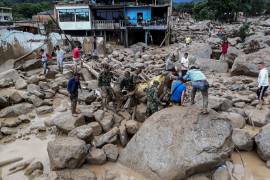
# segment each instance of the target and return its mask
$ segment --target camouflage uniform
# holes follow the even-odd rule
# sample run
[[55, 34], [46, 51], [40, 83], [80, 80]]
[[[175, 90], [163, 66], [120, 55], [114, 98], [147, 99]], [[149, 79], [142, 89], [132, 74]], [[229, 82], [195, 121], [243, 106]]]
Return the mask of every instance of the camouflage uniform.
[[147, 98], [147, 110], [146, 112], [148, 116], [152, 115], [153, 114], [159, 110], [159, 106], [161, 103], [161, 102], [159, 98], [157, 93], [158, 89], [157, 87], [153, 85], [152, 87], [148, 88], [145, 90]]
[[114, 100], [115, 98], [113, 90], [110, 84], [113, 77], [112, 71], [111, 73], [109, 70], [104, 70], [106, 71], [101, 72], [98, 78], [98, 87], [100, 87], [102, 92], [102, 97], [104, 101], [103, 102], [105, 106], [108, 104], [108, 97], [111, 97], [111, 100]]

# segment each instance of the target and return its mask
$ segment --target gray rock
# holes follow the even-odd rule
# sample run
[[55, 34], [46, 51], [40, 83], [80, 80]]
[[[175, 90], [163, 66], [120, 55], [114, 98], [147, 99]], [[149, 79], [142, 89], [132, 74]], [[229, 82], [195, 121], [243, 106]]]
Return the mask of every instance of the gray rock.
[[43, 106], [36, 108], [36, 110], [37, 114], [41, 115], [51, 113], [53, 112], [53, 107], [49, 106]]
[[254, 53], [246, 55], [242, 55], [237, 58], [236, 59], [231, 70], [231, 74], [235, 76], [240, 75], [254, 76], [255, 77], [257, 76], [259, 71], [258, 72], [257, 66], [256, 64], [263, 59], [268, 69], [269, 66], [270, 68], [270, 58], [269, 54], [270, 52], [270, 48], [265, 48], [255, 53]]
[[35, 69], [41, 68], [41, 62], [35, 59], [31, 59], [33, 60], [24, 61], [26, 62], [23, 64], [23, 68], [26, 72], [27, 71]]
[[189, 180], [212, 180], [205, 175], [195, 175], [193, 176], [192, 176], [186, 179]]
[[0, 97], [0, 109], [4, 108], [10, 105], [9, 104], [9, 103], [7, 98], [5, 97]]
[[76, 137], [83, 140], [88, 141], [90, 141], [92, 137], [93, 131], [93, 129], [88, 125], [82, 125], [84, 126], [80, 126], [76, 128], [69, 132], [68, 136]]
[[28, 84], [35, 84], [39, 83], [40, 79], [38, 75], [32, 75], [27, 81]]
[[143, 103], [139, 104], [136, 108], [136, 111], [135, 116], [136, 120], [140, 122], [144, 122], [146, 118], [146, 112], [147, 106], [144, 104]]
[[252, 151], [254, 146], [254, 141], [252, 137], [247, 131], [241, 129], [237, 129], [237, 128], [233, 130], [232, 138], [233, 142], [237, 147], [239, 150], [248, 151]]
[[85, 120], [84, 116], [81, 115], [77, 117], [74, 117], [70, 114], [72, 113], [67, 113], [63, 112], [65, 113], [60, 113], [53, 117], [52, 118], [50, 121], [51, 121], [51, 125], [55, 125], [58, 129], [66, 133], [68, 133], [77, 127], [84, 125], [85, 125]]
[[198, 67], [203, 71], [208, 71], [222, 73], [227, 73], [228, 71], [228, 63], [227, 63], [223, 61], [219, 61], [212, 59], [204, 59], [200, 58], [196, 60], [194, 65], [196, 65]]
[[28, 103], [20, 103], [22, 104], [18, 104], [4, 108], [5, 109], [0, 110], [0, 117], [3, 118], [14, 117], [24, 114], [26, 114], [32, 111], [33, 109], [33, 105], [32, 105]]
[[237, 113], [232, 112], [226, 113], [228, 112], [224, 112], [220, 115], [224, 115], [225, 118], [229, 119], [233, 128], [239, 128], [241, 129], [245, 127], [246, 123], [246, 121], [243, 116]]
[[270, 159], [270, 140], [269, 142], [270, 136], [270, 125], [268, 124], [261, 129], [260, 133], [255, 136], [255, 142], [257, 146], [257, 152], [260, 158], [265, 161], [269, 161]]
[[106, 155], [103, 149], [100, 149], [92, 148], [89, 152], [87, 156], [87, 163], [97, 165], [101, 165], [105, 163], [106, 161]]
[[41, 107], [39, 106], [43, 105], [43, 100], [35, 95], [31, 95], [28, 100], [30, 102], [36, 107]]
[[24, 89], [27, 87], [27, 83], [24, 79], [20, 78], [16, 80], [15, 83], [15, 87], [17, 90]]
[[232, 107], [232, 101], [225, 98], [218, 97], [214, 96], [209, 96], [209, 106], [210, 108], [215, 110], [218, 111], [226, 111]]
[[116, 139], [119, 132], [119, 128], [115, 127], [106, 133], [100, 136], [96, 137], [95, 138], [95, 146], [99, 148], [100, 147], [101, 147], [105, 144], [111, 142], [116, 136]]
[[13, 128], [6, 127], [2, 127], [1, 129], [1, 133], [3, 133], [5, 135], [10, 135], [18, 133], [17, 132], [17, 130]]
[[0, 88], [6, 88], [12, 86], [13, 86], [14, 82], [13, 83], [12, 79], [0, 79]]
[[269, 123], [270, 121], [270, 110], [268, 108], [261, 110], [259, 110], [254, 108], [252, 109], [246, 109], [245, 112], [248, 117], [248, 124], [255, 125], [253, 126], [261, 127]]
[[22, 114], [24, 115], [20, 115], [18, 118], [18, 120], [24, 123], [28, 123], [32, 120], [31, 119], [29, 116]]
[[96, 80], [90, 80], [92, 81], [87, 81], [87, 85], [88, 89], [94, 90], [98, 88], [98, 81]]
[[4, 119], [0, 122], [2, 122], [2, 127], [16, 127], [22, 123], [22, 121], [18, 119], [14, 118], [8, 118]]
[[24, 98], [22, 93], [18, 91], [13, 91], [9, 96], [9, 98], [12, 104], [16, 104], [20, 103], [24, 101]]
[[127, 121], [125, 125], [126, 127], [127, 133], [132, 134], [132, 135], [136, 133], [138, 131], [139, 127], [139, 126], [138, 122], [133, 120], [128, 120], [130, 121]]
[[180, 179], [184, 179], [194, 174], [210, 170], [222, 162], [225, 157], [228, 157], [233, 149], [233, 145], [231, 139], [232, 128], [229, 122], [219, 117], [219, 114], [211, 110], [209, 115], [202, 115], [198, 106], [180, 108], [176, 107], [168, 108], [160, 111], [148, 118], [137, 133], [133, 137], [124, 149], [120, 152], [119, 162], [137, 171], [142, 173], [147, 177], [157, 180], [165, 179], [167, 180]]
[[101, 122], [101, 121], [104, 117], [104, 111], [103, 110], [99, 110], [95, 112], [94, 115], [96, 121]]
[[117, 160], [119, 153], [118, 147], [115, 145], [111, 144], [108, 144], [104, 145], [102, 149], [103, 149], [105, 153], [107, 158], [109, 161], [113, 161], [113, 162]]
[[104, 117], [100, 122], [101, 125], [104, 131], [107, 132], [111, 129], [112, 126], [114, 121], [113, 120], [113, 114], [111, 113], [105, 113]]
[[125, 125], [121, 125], [119, 128], [119, 138], [122, 146], [125, 147], [128, 142], [128, 136]]
[[52, 170], [58, 170], [67, 168], [70, 169], [79, 168], [84, 162], [89, 149], [85, 142], [79, 139], [72, 137], [59, 137], [54, 140], [55, 141], [50, 141], [48, 144], [47, 149], [49, 157], [50, 162], [50, 166]]
[[94, 137], [95, 136], [97, 136], [101, 135], [102, 131], [102, 128], [98, 122], [92, 122], [87, 125], [92, 128], [93, 132]]

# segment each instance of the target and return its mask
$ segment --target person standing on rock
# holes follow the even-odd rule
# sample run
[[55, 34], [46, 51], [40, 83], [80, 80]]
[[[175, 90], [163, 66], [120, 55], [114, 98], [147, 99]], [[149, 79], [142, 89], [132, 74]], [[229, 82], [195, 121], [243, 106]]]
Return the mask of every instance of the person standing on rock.
[[111, 98], [112, 101], [115, 101], [115, 94], [111, 86], [111, 83], [113, 78], [113, 74], [110, 69], [109, 65], [106, 63], [104, 63], [103, 66], [103, 70], [100, 74], [98, 78], [98, 86], [101, 90], [102, 97], [102, 101], [104, 109], [107, 109], [107, 106], [109, 102], [109, 98]]
[[81, 61], [81, 57], [80, 48], [78, 44], [73, 50], [72, 53], [73, 57], [73, 61], [75, 68], [75, 72], [77, 72], [77, 65], [80, 64], [81, 64], [81, 67], [83, 67], [83, 62]]
[[43, 74], [46, 75], [48, 70], [48, 54], [44, 51], [46, 50], [42, 49], [40, 51], [41, 61], [43, 68]]
[[209, 112], [207, 111], [208, 105], [208, 94], [209, 84], [206, 77], [199, 69], [194, 66], [190, 68], [190, 69], [187, 73], [183, 78], [184, 79], [188, 81], [191, 81], [192, 86], [191, 99], [191, 104], [194, 104], [195, 100], [196, 93], [197, 91], [201, 91], [203, 98], [203, 113], [206, 114]]
[[189, 62], [188, 53], [185, 53], [183, 57], [181, 59], [181, 70], [182, 76], [183, 78], [186, 74], [188, 70], [189, 66]]
[[263, 101], [264, 103], [264, 98], [263, 98], [267, 89], [268, 89], [269, 85], [268, 76], [269, 76], [267, 68], [265, 66], [264, 62], [260, 62], [259, 64], [258, 62], [258, 68], [260, 72], [259, 73], [258, 80], [258, 84], [257, 95], [259, 102], [258, 108], [261, 109], [262, 109]]
[[55, 49], [56, 49], [56, 50], [55, 54], [56, 52], [57, 64], [60, 72], [63, 73], [63, 63], [65, 55], [64, 49], [63, 51], [59, 46], [58, 44]]
[[78, 89], [81, 89], [80, 79], [80, 75], [79, 73], [75, 73], [73, 77], [68, 81], [67, 89], [69, 93], [71, 102], [71, 106], [72, 116], [77, 117], [78, 112], [76, 112], [76, 110], [78, 99]]
[[149, 117], [150, 116], [159, 110], [159, 106], [162, 104], [158, 96], [158, 91], [159, 83], [158, 81], [154, 81], [152, 86], [150, 88], [146, 88], [145, 90], [147, 98], [147, 108], [146, 113]]
[[229, 44], [227, 39], [225, 37], [221, 45], [221, 50], [224, 62], [226, 60], [226, 56], [228, 52]]

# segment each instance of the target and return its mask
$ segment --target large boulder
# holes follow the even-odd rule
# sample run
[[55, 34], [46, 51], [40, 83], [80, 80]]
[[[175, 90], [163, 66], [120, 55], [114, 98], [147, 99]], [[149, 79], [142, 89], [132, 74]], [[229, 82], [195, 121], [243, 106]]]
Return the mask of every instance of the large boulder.
[[270, 159], [270, 140], [269, 142], [270, 136], [270, 125], [265, 125], [267, 126], [264, 126], [260, 132], [260, 133], [255, 136], [255, 140], [257, 147], [257, 152], [261, 159], [265, 161], [269, 161]]
[[260, 127], [264, 126], [270, 122], [270, 110], [267, 108], [261, 110], [255, 109], [247, 109], [246, 108], [245, 113], [248, 117], [248, 123], [255, 126]]
[[77, 117], [73, 117], [70, 113], [63, 112], [65, 113], [59, 113], [57, 114], [49, 120], [46, 124], [49, 126], [56, 126], [57, 128], [65, 133], [68, 133], [77, 127], [81, 126], [85, 124], [85, 120], [84, 116], [81, 115]]
[[252, 137], [248, 132], [248, 131], [241, 129], [237, 129], [237, 128], [233, 130], [232, 138], [233, 142], [236, 146], [237, 147], [240, 149], [238, 150], [249, 151], [253, 150], [254, 142], [253, 138]]
[[231, 72], [232, 75], [242, 75], [253, 76], [257, 76], [259, 72], [257, 68], [257, 63], [263, 60], [266, 65], [267, 69], [268, 68], [270, 67], [270, 55], [269, 57], [270, 52], [270, 48], [266, 48], [254, 53], [246, 55], [242, 55], [236, 58], [236, 59], [232, 67]]
[[230, 124], [226, 119], [220, 118], [218, 114], [214, 111], [210, 111], [210, 114], [206, 115], [201, 114], [198, 107], [193, 106], [188, 108], [171, 107], [158, 112], [148, 118], [138, 132], [133, 137], [126, 147], [120, 154], [119, 161], [123, 164], [133, 169], [142, 173], [151, 179], [159, 180], [164, 179], [168, 180], [179, 179], [184, 179], [194, 174], [210, 170], [220, 163], [230, 155], [230, 153], [233, 149], [233, 145], [231, 140], [232, 128]]
[[22, 67], [24, 70], [25, 71], [27, 71], [35, 69], [41, 68], [42, 64], [41, 66], [41, 61], [34, 59], [26, 61], [25, 62]]
[[51, 180], [97, 180], [96, 174], [92, 172], [88, 169], [71, 169], [73, 170], [65, 169], [67, 170], [54, 171], [50, 172], [48, 179]]
[[212, 59], [206, 59], [200, 58], [196, 60], [194, 65], [195, 65], [201, 69], [201, 70], [205, 71], [209, 71], [221, 73], [227, 73], [228, 71], [228, 63], [227, 63], [223, 61], [219, 61]]
[[28, 103], [20, 103], [22, 104], [18, 104], [4, 108], [5, 109], [0, 110], [0, 117], [3, 118], [14, 117], [24, 114], [26, 114], [32, 111], [33, 109], [33, 105]]
[[204, 58], [209, 59], [211, 58], [212, 50], [211, 46], [207, 43], [192, 43], [189, 47], [188, 51], [187, 51], [190, 55], [191, 57], [200, 58]]
[[9, 105], [8, 98], [4, 97], [0, 97], [0, 107], [1, 109], [7, 107]]
[[79, 168], [84, 162], [89, 148], [84, 141], [81, 140], [73, 137], [59, 137], [53, 141], [49, 142], [47, 148], [48, 153], [50, 162], [50, 166], [52, 170], [57, 170], [64, 169], [68, 168], [69, 169]]

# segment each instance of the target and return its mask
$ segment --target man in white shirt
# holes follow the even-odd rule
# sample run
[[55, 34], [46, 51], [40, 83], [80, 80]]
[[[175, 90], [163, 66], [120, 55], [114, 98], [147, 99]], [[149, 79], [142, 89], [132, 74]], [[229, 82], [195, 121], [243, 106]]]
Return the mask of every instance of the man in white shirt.
[[48, 59], [46, 51], [43, 49], [40, 50], [41, 61], [43, 69], [43, 74], [46, 75], [48, 68]]
[[188, 53], [186, 53], [185, 52], [184, 57], [181, 58], [181, 63], [180, 61], [181, 64], [181, 68], [182, 76], [183, 78], [186, 74], [188, 70], [189, 64]]
[[65, 53], [59, 46], [58, 44], [56, 47], [56, 52], [57, 64], [60, 72], [63, 73], [63, 62], [65, 54]]
[[259, 103], [258, 108], [261, 109], [262, 109], [262, 107], [264, 100], [263, 98], [265, 93], [268, 88], [269, 84], [268, 78], [269, 74], [268, 76], [268, 71], [266, 67], [265, 66], [264, 62], [260, 62], [259, 64], [258, 62], [258, 68], [260, 72], [259, 71], [258, 84], [257, 96], [259, 100]]

